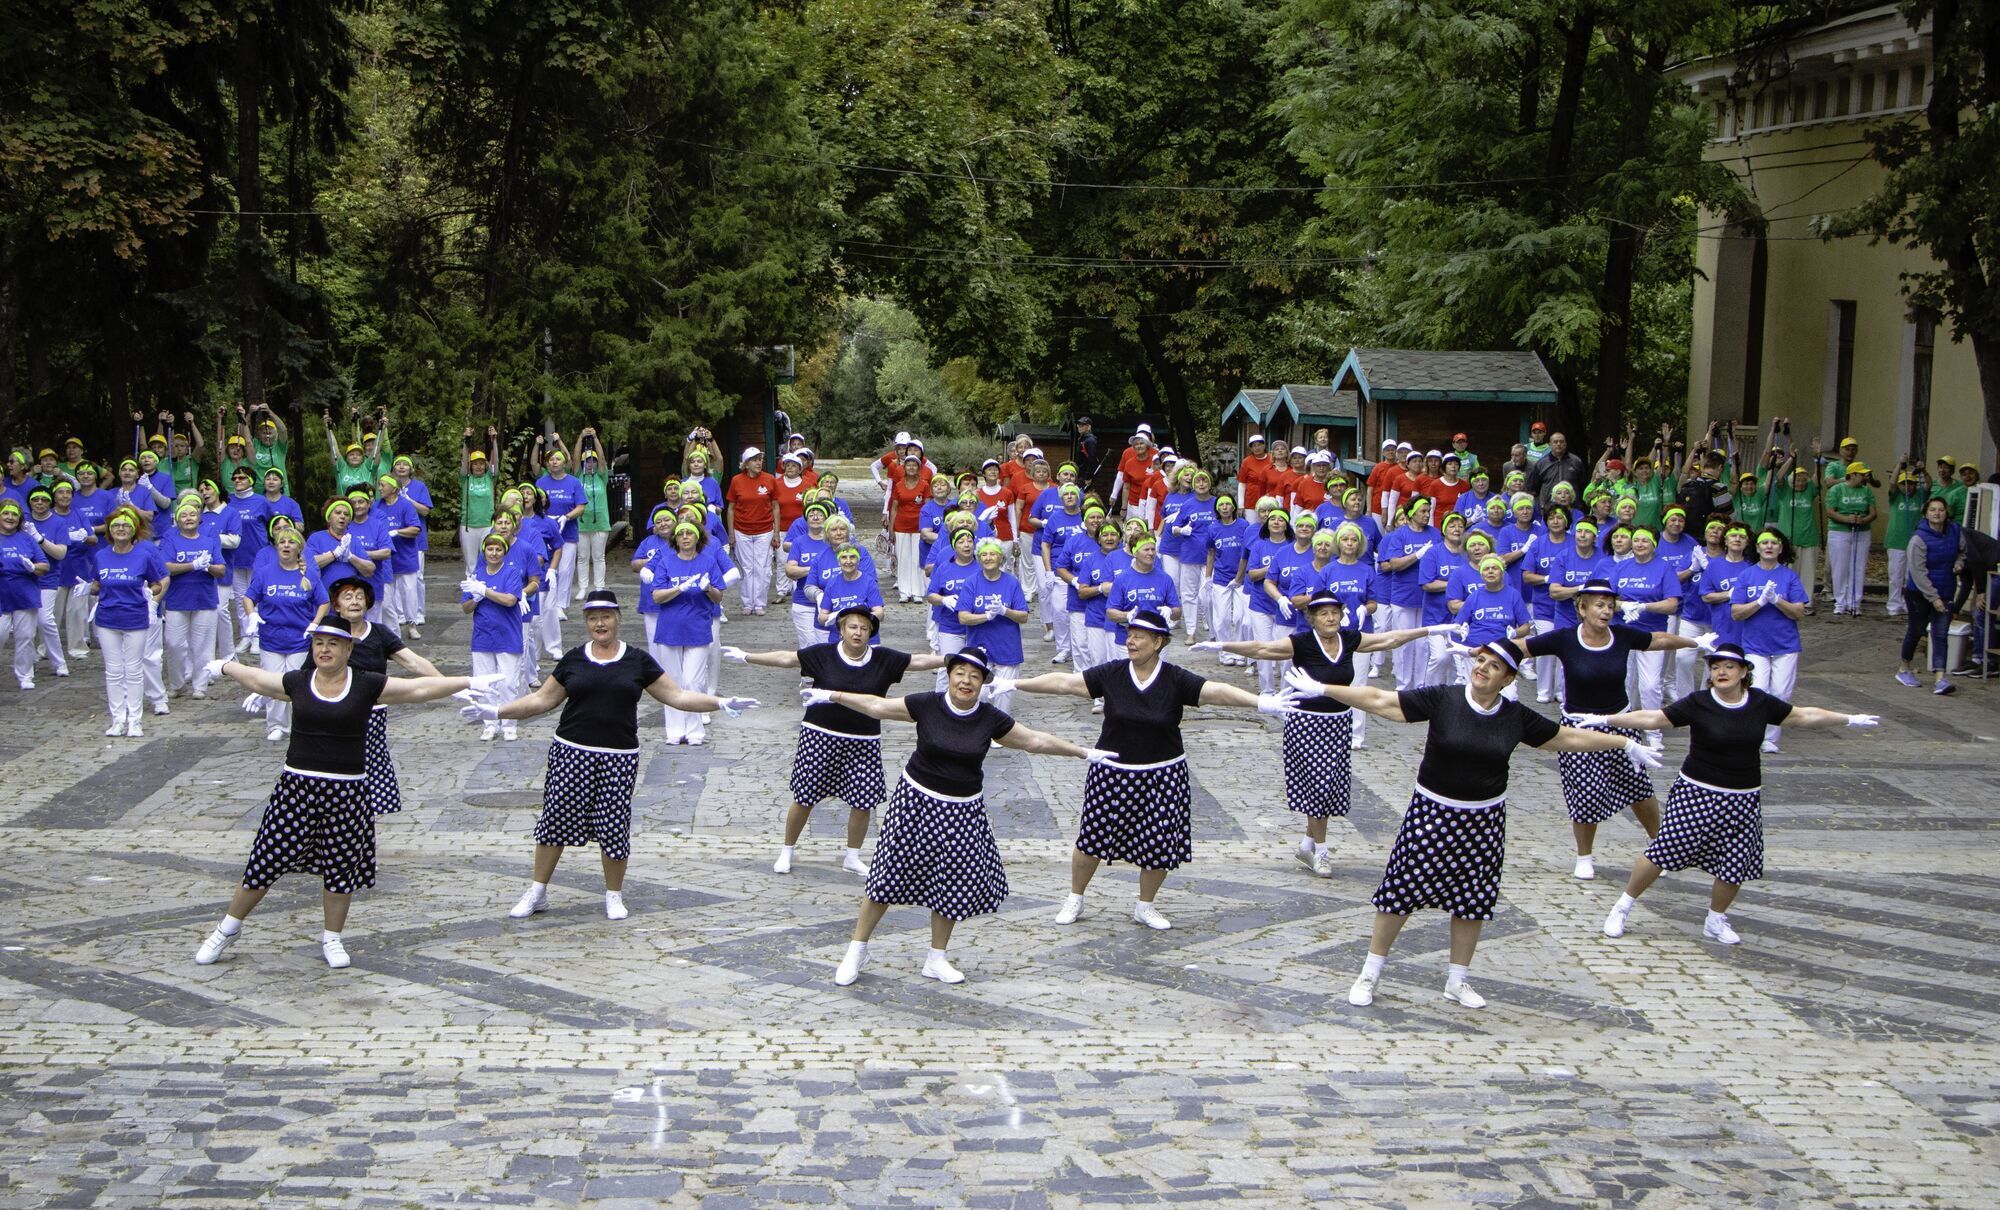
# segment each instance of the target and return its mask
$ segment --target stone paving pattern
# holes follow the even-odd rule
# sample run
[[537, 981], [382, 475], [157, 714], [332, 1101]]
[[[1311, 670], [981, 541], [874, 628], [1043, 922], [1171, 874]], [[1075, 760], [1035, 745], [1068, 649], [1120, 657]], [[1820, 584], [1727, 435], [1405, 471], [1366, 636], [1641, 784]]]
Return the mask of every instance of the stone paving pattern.
[[[346, 935], [355, 966], [330, 973], [319, 958], [318, 886], [303, 877], [282, 881], [221, 964], [195, 968], [190, 955], [227, 900], [281, 757], [226, 693], [148, 720], [146, 740], [103, 740], [101, 663], [25, 695], [1, 744], [0, 832], [12, 853], [0, 891], [0, 1206], [120, 1205], [795, 1204], [1031, 1207], [1224, 1200], [1259, 1205], [1975, 1206], [1999, 1204], [2000, 872], [1991, 865], [2000, 685], [1941, 700], [1889, 680], [1899, 625], [1821, 617], [1811, 626], [1799, 700], [1883, 714], [1879, 732], [1796, 732], [1767, 764], [1768, 872], [1731, 914], [1746, 944], [1728, 951], [1700, 939], [1706, 879], [1669, 875], [1642, 904], [1621, 942], [1598, 933], [1641, 837], [1625, 818], [1601, 832], [1598, 882], [1574, 883], [1553, 758], [1523, 752], [1514, 763], [1508, 877], [1473, 972], [1491, 1007], [1467, 1012], [1441, 998], [1446, 922], [1433, 914], [1411, 922], [1371, 1009], [1345, 1004], [1373, 911], [1367, 903], [1405, 800], [1422, 732], [1375, 721], [1356, 763], [1356, 812], [1336, 827], [1337, 877], [1318, 881], [1291, 859], [1298, 832], [1281, 803], [1276, 726], [1253, 715], [1203, 710], [1187, 729], [1196, 789], [1197, 854], [1159, 899], [1176, 928], [1155, 934], [1129, 921], [1133, 871], [1103, 871], [1077, 926], [1054, 927], [1080, 800], [1080, 762], [997, 752], [988, 763], [989, 803], [1015, 892], [1000, 914], [961, 925], [953, 953], [969, 980], [953, 989], [916, 977], [926, 943], [920, 910], [891, 910], [861, 982], [841, 990], [829, 980], [853, 920], [859, 881], [838, 869], [842, 808], [820, 811], [790, 877], [771, 874], [797, 717], [795, 676], [725, 665], [725, 686], [772, 707], [711, 728], [707, 748], [663, 747], [649, 709], [626, 922], [604, 921], [595, 853], [573, 852], [557, 875], [551, 912], [521, 923], [505, 917], [524, 882], [551, 718], [522, 725], [520, 742], [484, 744], [446, 708], [398, 708], [390, 729], [408, 808], [380, 823], [381, 882], [358, 898]], [[422, 650], [448, 669], [465, 669], [467, 625], [445, 598], [456, 567], [439, 560]], [[1082, 741], [1096, 732], [1080, 701], [1020, 696], [1023, 720]], [[789, 619], [732, 617], [724, 641], [756, 649], [787, 641]], [[918, 609], [892, 606], [885, 641], [921, 648]], [[911, 735], [891, 724], [885, 751], [899, 765]], [[1177, 649], [1196, 670], [1246, 680]]]

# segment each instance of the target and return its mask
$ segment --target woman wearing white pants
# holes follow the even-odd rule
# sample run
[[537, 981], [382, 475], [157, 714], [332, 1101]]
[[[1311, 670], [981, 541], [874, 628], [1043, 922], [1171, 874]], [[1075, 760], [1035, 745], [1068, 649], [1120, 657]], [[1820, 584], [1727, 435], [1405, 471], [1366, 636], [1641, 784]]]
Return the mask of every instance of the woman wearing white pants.
[[[319, 572], [303, 555], [303, 535], [287, 521], [272, 524], [273, 559], [258, 561], [245, 592], [246, 630], [254, 630], [259, 640], [259, 668], [280, 674], [304, 666], [311, 645], [304, 631], [328, 605]], [[267, 742], [281, 741], [290, 729], [291, 707], [287, 701], [267, 699], [264, 705]]]
[[[1872, 535], [1871, 526], [1878, 513], [1875, 493], [1864, 483], [1870, 469], [1859, 461], [1848, 464], [1845, 480], [1826, 489], [1824, 500], [1827, 522], [1827, 551], [1829, 576], [1834, 586], [1835, 614], [1859, 614]], [[1758, 686], [1774, 696], [1787, 697], [1763, 679], [1760, 668]], [[1746, 654], [1756, 655], [1746, 647]]]
[[[723, 599], [723, 573], [707, 543], [707, 533], [701, 525], [687, 519], [675, 522], [671, 550], [655, 559], [649, 568], [651, 596], [659, 609], [648, 649], [656, 661], [685, 691], [708, 693], [715, 634], [711, 607]], [[697, 745], [705, 744], [705, 715], [664, 706], [664, 736], [669, 743]]]
[[[1801, 642], [1797, 622], [1804, 615], [1808, 599], [1803, 584], [1783, 557], [1789, 553], [1787, 541], [1775, 531], [1766, 530], [1756, 538], [1757, 564], [1745, 571], [1732, 588], [1730, 610], [1739, 627], [1740, 643], [1754, 670], [1756, 685], [1772, 696], [1789, 702], [1795, 690]], [[1763, 752], [1778, 752], [1779, 726], [1766, 726]]]
[[[49, 556], [43, 552], [39, 536], [23, 529], [23, 511], [20, 501], [10, 496], [0, 500], [0, 648], [11, 639], [14, 672], [22, 690], [34, 689], [35, 643], [41, 602], [39, 579], [50, 571]], [[53, 653], [60, 661], [60, 650]]]
[[165, 592], [167, 577], [158, 549], [144, 538], [148, 525], [143, 517], [128, 507], [121, 507], [108, 516], [106, 526], [108, 542], [96, 554], [89, 592], [97, 598], [96, 638], [105, 662], [105, 677], [111, 725], [105, 733], [110, 736], [142, 735], [143, 640], [152, 620], [153, 603]]
[[158, 542], [169, 578], [169, 587], [162, 601], [167, 689], [176, 694], [186, 690], [195, 698], [204, 698], [210, 678], [205, 667], [214, 657], [220, 600], [217, 584], [228, 569], [217, 533], [202, 531], [203, 507], [195, 497], [184, 497], [175, 505], [175, 529]]
[[[480, 562], [469, 569], [459, 585], [462, 611], [472, 615], [470, 653], [475, 676], [501, 675], [510, 692], [522, 690], [522, 665], [525, 628], [519, 606], [527, 577], [522, 563], [509, 558], [510, 544], [502, 534], [489, 534], [482, 542]], [[485, 720], [481, 738], [489, 741], [499, 736], [509, 740], [518, 738], [514, 720]]]
[[[56, 676], [67, 677], [68, 671], [57, 615], [57, 597], [69, 573], [62, 566], [73, 538], [68, 534], [70, 521], [53, 513], [54, 496], [50, 490], [36, 485], [27, 494], [27, 514], [21, 519], [21, 529], [29, 542], [29, 556], [45, 569], [34, 581], [35, 618], [31, 625], [41, 649], [46, 652]], [[31, 646], [28, 674], [24, 687], [32, 686], [33, 658]]]

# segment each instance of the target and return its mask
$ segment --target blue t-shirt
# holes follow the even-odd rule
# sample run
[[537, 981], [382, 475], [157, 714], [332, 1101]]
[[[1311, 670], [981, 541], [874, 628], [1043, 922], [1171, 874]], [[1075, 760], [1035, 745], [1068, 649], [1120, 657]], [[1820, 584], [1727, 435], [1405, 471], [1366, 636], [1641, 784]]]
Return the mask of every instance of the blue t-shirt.
[[1035, 548], [1038, 552], [1047, 549], [1050, 553], [1050, 567], [1053, 572], [1056, 566], [1055, 553], [1063, 550], [1070, 539], [1082, 533], [1084, 526], [1083, 518], [1080, 512], [1072, 512], [1058, 507], [1047, 511], [1041, 517], [1043, 528], [1034, 532]]
[[[1098, 551], [1098, 543], [1081, 529], [1061, 546], [1052, 548], [1051, 553], [1052, 569], [1059, 573], [1066, 571], [1074, 578], [1081, 582], [1084, 559]], [[1065, 581], [1065, 606], [1068, 613], [1087, 613], [1086, 603], [1078, 594], [1076, 584]]]
[[[1565, 542], [1561, 542], [1544, 535], [1518, 564], [1524, 574], [1529, 573], [1545, 577], [1550, 575], [1552, 566], [1564, 550], [1574, 550]], [[1540, 585], [1523, 585], [1532, 616], [1536, 621], [1554, 623], [1556, 619], [1556, 604], [1545, 583]]]
[[790, 542], [786, 556], [787, 562], [797, 564], [806, 571], [805, 578], [793, 581], [790, 599], [791, 605], [811, 607], [813, 603], [808, 590], [815, 582], [816, 572], [833, 560], [832, 548], [823, 538], [813, 538], [808, 531]]
[[[1678, 600], [1681, 594], [1680, 585], [1672, 567], [1656, 555], [1650, 561], [1642, 564], [1634, 558], [1615, 564], [1610, 578], [1621, 602], [1651, 603], [1671, 599]], [[1650, 633], [1664, 632], [1668, 627], [1669, 615], [1647, 611], [1638, 614], [1637, 618], [1623, 624]]]
[[1213, 564], [1208, 578], [1216, 585], [1229, 586], [1237, 584], [1243, 572], [1247, 545], [1252, 532], [1249, 522], [1241, 518], [1225, 523], [1218, 519], [1212, 520], [1197, 531], [1189, 545], [1184, 547], [1184, 559], [1202, 561], [1205, 565], [1213, 555]]
[[240, 537], [239, 544], [226, 554], [232, 570], [247, 570], [254, 567], [257, 555], [269, 546], [268, 526], [271, 515], [268, 501], [256, 494], [229, 496], [223, 504], [236, 518]]
[[330, 531], [322, 530], [307, 536], [303, 553], [306, 561], [313, 564], [324, 581], [333, 582], [346, 578], [369, 579], [355, 562], [356, 558], [367, 558], [366, 549], [367, 533], [351, 525], [343, 536], [348, 539], [349, 552], [347, 556], [336, 558], [320, 566], [318, 555], [337, 549], [341, 539], [334, 536]]
[[1311, 629], [1303, 603], [1291, 599], [1302, 596], [1309, 597], [1319, 583], [1319, 574], [1314, 565], [1314, 556], [1310, 547], [1302, 552], [1291, 546], [1277, 555], [1272, 561], [1267, 571], [1267, 582], [1274, 584], [1278, 592], [1289, 600], [1292, 606], [1289, 619], [1292, 630], [1299, 631]]
[[[370, 522], [380, 522], [390, 541], [390, 575], [413, 574], [418, 570], [421, 548], [418, 541], [421, 534], [420, 519], [414, 506], [407, 497], [400, 494], [394, 502], [378, 501], [373, 507]], [[393, 531], [418, 525], [420, 534], [407, 537], [396, 536]]]
[[[1419, 561], [1416, 580], [1422, 592], [1422, 611], [1421, 620], [1424, 625], [1435, 625], [1451, 620], [1448, 602], [1451, 598], [1449, 590], [1452, 578], [1469, 565], [1469, 558], [1463, 551], [1453, 552], [1440, 539]], [[1432, 591], [1427, 586], [1439, 581], [1444, 581], [1444, 590]]]
[[1367, 603], [1374, 599], [1377, 574], [1368, 562], [1345, 563], [1336, 558], [1318, 573], [1316, 590], [1330, 593], [1341, 600], [1344, 610], [1343, 625], [1350, 629], [1365, 631], [1372, 629], [1372, 618], [1365, 611]]
[[[824, 628], [830, 642], [838, 642], [837, 629], [832, 623], [840, 611], [856, 605], [872, 609], [884, 605], [877, 577], [865, 570], [860, 570], [854, 580], [847, 580], [835, 561], [819, 577], [821, 592], [818, 609], [828, 614], [830, 624]], [[872, 642], [880, 642], [878, 637]]]
[[[1000, 572], [997, 580], [988, 578], [981, 567], [978, 576], [970, 581], [960, 598], [960, 607], [971, 612], [986, 612], [998, 609], [1026, 610], [1027, 604], [1023, 590], [1017, 578], [1010, 573]], [[1018, 666], [1024, 659], [1020, 624], [1003, 615], [998, 618], [974, 625], [967, 629], [968, 645], [985, 646], [992, 663], [998, 666]]]
[[320, 606], [327, 603], [323, 578], [309, 560], [303, 560], [301, 569], [288, 571], [281, 566], [274, 550], [258, 562], [246, 587], [246, 597], [255, 608], [259, 622], [259, 643], [262, 650], [281, 655], [297, 654], [306, 651], [309, 645], [304, 633]]
[[[1602, 553], [1578, 554], [1573, 542], [1565, 545], [1549, 563], [1547, 574], [1551, 585], [1573, 588], [1580, 588], [1592, 578], [1609, 578], [1610, 562]], [[1574, 627], [1578, 622], [1574, 598], [1553, 601], [1554, 618], [1558, 627]]]
[[[669, 541], [649, 533], [635, 548], [632, 561], [658, 570], [658, 560], [671, 549]], [[639, 586], [637, 612], [644, 614], [657, 614], [658, 606], [652, 601], [651, 586], [642, 581]], [[649, 623], [644, 633], [651, 634], [651, 628]]]
[[1424, 604], [1420, 578], [1421, 560], [1400, 570], [1386, 570], [1383, 565], [1405, 556], [1428, 543], [1441, 543], [1442, 539], [1434, 528], [1414, 530], [1407, 526], [1401, 526], [1383, 535], [1376, 552], [1377, 568], [1383, 582], [1382, 590], [1387, 604], [1400, 608], [1416, 608]]
[[[477, 653], [519, 654], [523, 651], [522, 616], [517, 600], [524, 583], [521, 565], [509, 558], [503, 558], [498, 569], [489, 571], [483, 556], [469, 576], [498, 592], [516, 595], [517, 601], [514, 605], [502, 605], [484, 597], [480, 598], [473, 611], [470, 650]], [[470, 593], [461, 593], [461, 601], [474, 600]]]
[[[1748, 561], [1733, 561], [1727, 558], [1711, 559], [1700, 578], [1700, 592], [1707, 594], [1729, 592], [1734, 601], [1734, 589], [1747, 571], [1755, 566]], [[1741, 625], [1734, 618], [1728, 602], [1710, 605], [1710, 623], [1720, 642], [1741, 643]]]
[[[68, 575], [63, 566], [68, 553], [66, 549], [63, 558], [54, 557], [42, 548], [41, 541], [29, 534], [32, 560], [47, 564], [48, 571], [35, 578], [37, 590], [37, 603], [39, 607], [39, 589], [58, 590], [66, 584]], [[47, 541], [54, 544], [67, 546], [69, 540], [67, 536], [68, 522], [52, 513], [38, 519], [30, 515], [24, 517], [19, 532], [24, 533], [31, 527]]]
[[651, 637], [653, 642], [668, 646], [690, 647], [707, 645], [712, 639], [710, 602], [705, 591], [711, 587], [720, 588], [722, 573], [712, 557], [712, 548], [705, 547], [688, 557], [677, 550], [668, 551], [651, 561], [654, 581], [645, 588], [647, 596], [676, 586], [683, 590], [666, 602], [659, 603]]
[[0, 538], [0, 611], [9, 612], [40, 609], [40, 575], [32, 569], [32, 564], [46, 562], [48, 558], [36, 541], [25, 532], [17, 529], [14, 533]]
[[[560, 518], [573, 509], [586, 503], [585, 489], [582, 480], [576, 476], [567, 473], [559, 480], [547, 473], [536, 480], [536, 484], [548, 497], [547, 516], [552, 519]], [[561, 522], [560, 543], [573, 544], [578, 541], [579, 525], [576, 519]]]
[[[974, 578], [983, 578], [983, 569], [975, 560], [960, 564], [954, 557], [937, 566], [931, 575], [926, 588], [926, 594], [955, 595], [958, 599], [960, 608], [974, 609], [969, 589]], [[968, 628], [957, 618], [957, 610], [943, 606], [932, 606], [932, 617], [939, 632], [954, 635], [965, 635]]]
[[[1245, 584], [1249, 595], [1248, 610], [1274, 619], [1279, 614], [1276, 603], [1265, 589], [1264, 584], [1271, 580], [1275, 564], [1291, 550], [1291, 541], [1277, 542], [1261, 537], [1252, 537], [1247, 544], [1244, 567], [1246, 578]], [[1250, 572], [1264, 572], [1263, 579], [1250, 578]]]
[[154, 543], [140, 541], [124, 554], [117, 553], [108, 542], [99, 548], [95, 557], [95, 576], [100, 586], [94, 624], [109, 629], [133, 632], [148, 629], [151, 619], [149, 586], [166, 579], [164, 561]]
[[42, 531], [54, 540], [62, 542], [67, 547], [61, 566], [60, 586], [88, 583], [95, 575], [95, 554], [99, 547], [99, 541], [88, 518], [73, 506], [68, 514], [52, 514]]
[[[110, 491], [99, 489], [88, 494], [79, 491], [73, 495], [71, 508], [73, 516], [93, 528], [93, 533], [98, 533], [110, 512], [115, 508], [114, 496]], [[102, 535], [98, 534], [100, 540], [107, 541]]]
[[[1525, 547], [1532, 539], [1534, 546], [1533, 553], [1549, 542], [1542, 525], [1531, 523], [1525, 531], [1514, 522], [1502, 527], [1494, 537], [1494, 551], [1504, 558]], [[1506, 575], [1508, 582], [1526, 603], [1532, 600], [1522, 577], [1530, 556], [1524, 556], [1509, 563]]]
[[1682, 602], [1680, 617], [1704, 623], [1707, 619], [1707, 611], [1696, 590], [1695, 576], [1685, 575], [1692, 566], [1694, 556], [1700, 545], [1684, 532], [1677, 540], [1669, 541], [1663, 537], [1658, 540], [1656, 557], [1668, 564], [1680, 581]]
[[1475, 648], [1489, 642], [1508, 637], [1513, 630], [1530, 620], [1530, 614], [1519, 593], [1504, 583], [1498, 591], [1490, 590], [1483, 582], [1469, 590], [1463, 598], [1464, 604], [1456, 619], [1469, 627], [1464, 643]]
[[[1168, 608], [1178, 608], [1181, 603], [1175, 581], [1156, 565], [1151, 572], [1142, 572], [1129, 564], [1114, 575], [1106, 608], [1124, 611], [1152, 609], [1165, 614]], [[1123, 625], [1118, 625], [1116, 642], [1125, 643], [1127, 631]]]
[[[1086, 551], [1079, 560], [1078, 577], [1080, 582], [1099, 588], [1111, 586], [1118, 574], [1131, 566], [1130, 556], [1120, 547], [1107, 552], [1097, 549]], [[1086, 625], [1090, 628], [1105, 630], [1118, 630], [1107, 616], [1109, 593], [1100, 593], [1085, 600]]]
[[355, 535], [351, 550], [361, 552], [375, 563], [374, 573], [367, 577], [375, 588], [378, 601], [382, 599], [393, 576], [392, 568], [393, 544], [388, 532], [388, 526], [376, 506], [371, 506], [370, 515], [364, 520], [357, 520], [350, 523], [349, 532]]
[[[1740, 644], [1746, 654], [1772, 656], [1800, 652], [1801, 644], [1797, 622], [1787, 616], [1774, 605], [1764, 605], [1740, 622]], [[1808, 599], [1800, 580], [1792, 568], [1783, 565], [1767, 570], [1759, 564], [1748, 564], [1732, 589], [1732, 604], [1744, 604], [1761, 594], [1765, 583], [1775, 583], [1777, 599], [1804, 604]]]
[[[162, 605], [165, 610], [194, 612], [215, 609], [219, 605], [218, 579], [210, 570], [202, 569], [171, 574]], [[226, 568], [219, 536], [213, 533], [200, 532], [189, 538], [176, 530], [156, 540], [164, 563], [188, 563], [198, 553], [207, 553], [213, 568]]]
[[[402, 496], [414, 505], [420, 505], [423, 511], [433, 507], [433, 501], [426, 484], [421, 480], [413, 478], [403, 487]], [[428, 550], [428, 530], [426, 513], [412, 508], [415, 515], [415, 522], [420, 528], [420, 532], [415, 539], [417, 549], [421, 552]]]

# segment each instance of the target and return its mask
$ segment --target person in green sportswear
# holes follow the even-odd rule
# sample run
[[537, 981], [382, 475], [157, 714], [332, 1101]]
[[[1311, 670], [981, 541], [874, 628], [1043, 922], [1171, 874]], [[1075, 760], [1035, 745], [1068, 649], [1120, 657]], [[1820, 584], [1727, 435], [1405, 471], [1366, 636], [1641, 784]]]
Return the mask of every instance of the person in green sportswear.
[[496, 426], [488, 426], [486, 433], [486, 449], [474, 448], [474, 430], [468, 425], [463, 433], [461, 463], [461, 499], [459, 541], [467, 567], [474, 567], [485, 537], [492, 531], [497, 478], [494, 469], [498, 463], [498, 439]]
[[[585, 496], [585, 509], [578, 519], [580, 559], [576, 575], [575, 600], [582, 600], [587, 591], [604, 588], [606, 552], [611, 530], [607, 460], [594, 427], [585, 427], [580, 434], [578, 446], [579, 462], [577, 474], [583, 485]], [[591, 583], [585, 586], [586, 575]]]
[[1930, 494], [1934, 498], [1943, 498], [1947, 503], [1952, 524], [1962, 524], [1971, 487], [1978, 482], [1977, 465], [1969, 461], [1962, 464], [1947, 455], [1937, 458], [1938, 476]]
[[348, 443], [343, 450], [328, 420], [327, 439], [332, 460], [332, 471], [336, 496], [343, 496], [356, 488], [367, 490], [373, 482], [365, 464], [363, 447], [358, 443]]
[[1908, 610], [1902, 597], [1901, 588], [1906, 582], [1907, 548], [1923, 515], [1923, 508], [1930, 496], [1928, 476], [1921, 464], [1912, 463], [1907, 457], [1899, 464], [1889, 491], [1885, 536], [1890, 590], [1888, 612], [1892, 616], [1901, 616]]
[[1634, 461], [1631, 484], [1633, 497], [1637, 502], [1637, 522], [1639, 526], [1657, 531], [1661, 525], [1665, 509], [1674, 503], [1675, 485], [1671, 475], [1657, 472], [1653, 458], [1641, 456]]
[[289, 430], [266, 404], [258, 403], [250, 406], [247, 413], [238, 411], [243, 430], [250, 439], [250, 446], [253, 462], [260, 472], [276, 469], [282, 472], [288, 482]]
[[[1860, 457], [1860, 447], [1858, 442], [1852, 435], [1842, 439], [1839, 445], [1837, 455], [1826, 462], [1823, 477], [1823, 486], [1830, 487], [1845, 480], [1848, 465]], [[1817, 453], [1817, 442], [1814, 449]]]
[[236, 468], [242, 466], [250, 468], [253, 480], [259, 477], [259, 469], [251, 456], [249, 436], [240, 430], [231, 431], [225, 427], [225, 408], [218, 403], [215, 416], [215, 438], [220, 455], [220, 470], [223, 483], [233, 483]]
[[1829, 578], [1832, 583], [1836, 614], [1859, 615], [1873, 523], [1878, 513], [1876, 494], [1865, 482], [1870, 472], [1865, 463], [1857, 460], [1847, 462], [1845, 480], [1826, 489], [1824, 500], [1828, 525], [1827, 544]]
[[1746, 470], [1738, 475], [1733, 486], [1733, 515], [1754, 533], [1760, 531], [1765, 523], [1769, 499], [1755, 472]]
[[183, 427], [172, 427], [171, 413], [161, 413], [168, 425], [168, 452], [162, 463], [171, 476], [177, 493], [193, 490], [199, 477], [200, 463], [205, 447], [192, 413], [182, 414]]
[[[1771, 510], [1766, 522], [1783, 534], [1791, 544], [1795, 555], [1794, 568], [1807, 592], [1809, 601], [1817, 594], [1816, 581], [1821, 543], [1821, 523], [1818, 515], [1819, 485], [1815, 482], [1811, 468], [1788, 457], [1778, 476], [1779, 487], [1771, 494]], [[1808, 612], [1815, 612], [1809, 603]]]
[[370, 483], [378, 483], [383, 475], [393, 475], [394, 456], [391, 448], [386, 407], [380, 407], [377, 414], [375, 431], [362, 433], [363, 466], [370, 472]]

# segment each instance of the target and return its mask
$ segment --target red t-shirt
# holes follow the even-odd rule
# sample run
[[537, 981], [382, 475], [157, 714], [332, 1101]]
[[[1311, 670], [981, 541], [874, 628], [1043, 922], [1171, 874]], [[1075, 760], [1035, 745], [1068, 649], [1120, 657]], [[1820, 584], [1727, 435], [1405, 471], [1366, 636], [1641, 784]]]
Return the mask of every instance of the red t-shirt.
[[996, 536], [1003, 542], [1012, 541], [1015, 535], [1013, 517], [1013, 507], [1016, 497], [1012, 489], [1003, 484], [998, 486], [990, 487], [982, 483], [975, 489], [979, 504], [978, 511], [982, 512], [988, 507], [998, 505], [999, 509], [992, 522]]
[[1246, 457], [1240, 462], [1237, 478], [1243, 489], [1243, 503], [1245, 507], [1253, 506], [1258, 499], [1268, 493], [1266, 487], [1271, 469], [1269, 456], [1260, 457]]
[[787, 486], [782, 478], [778, 478], [775, 489], [775, 496], [778, 508], [777, 521], [779, 530], [787, 530], [803, 514], [803, 495], [813, 485], [803, 476], [796, 486]]
[[893, 479], [901, 475], [901, 456], [896, 449], [884, 453], [877, 461], [882, 467], [887, 477]]
[[731, 508], [731, 527], [737, 532], [749, 535], [770, 534], [774, 527], [774, 509], [779, 483], [775, 476], [765, 472], [754, 477], [740, 472], [731, 478], [724, 494], [725, 504]]
[[1431, 479], [1426, 492], [1438, 505], [1442, 512], [1456, 511], [1459, 500], [1469, 489], [1469, 483], [1462, 480], [1452, 484], [1446, 484], [1440, 479]]
[[1142, 499], [1145, 479], [1154, 458], [1155, 449], [1149, 445], [1143, 456], [1136, 447], [1127, 447], [1120, 457], [1117, 470], [1123, 477], [1126, 505], [1136, 505]]
[[1382, 512], [1384, 495], [1391, 490], [1396, 477], [1400, 474], [1400, 464], [1393, 461], [1385, 460], [1375, 464], [1367, 476], [1368, 501], [1370, 510], [1377, 513]]
[[1327, 491], [1320, 482], [1307, 476], [1300, 479], [1293, 487], [1293, 503], [1296, 508], [1308, 510], [1317, 509], [1327, 498]]
[[931, 477], [922, 477], [913, 485], [907, 484], [903, 478], [896, 479], [891, 488], [892, 520], [892, 530], [897, 533], [921, 533], [919, 523], [922, 507], [931, 495]]

